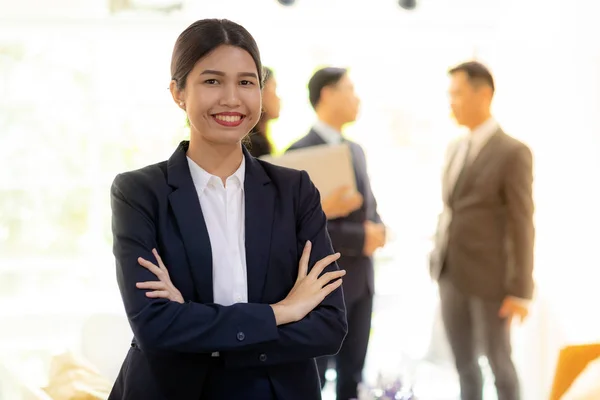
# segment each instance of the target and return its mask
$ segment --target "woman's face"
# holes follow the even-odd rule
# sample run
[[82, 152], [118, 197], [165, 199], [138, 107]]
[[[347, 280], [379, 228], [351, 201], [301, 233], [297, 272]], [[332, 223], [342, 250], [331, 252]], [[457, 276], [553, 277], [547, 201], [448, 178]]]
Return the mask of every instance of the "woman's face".
[[264, 85], [262, 94], [263, 108], [267, 120], [270, 120], [278, 118], [280, 113], [280, 99], [277, 93], [277, 84], [275, 79], [272, 75], [271, 77]]
[[242, 48], [226, 45], [217, 48], [196, 63], [193, 69], [187, 77], [186, 84], [184, 90], [178, 90], [172, 81], [171, 86], [173, 97], [180, 107], [186, 111], [190, 122], [192, 141], [195, 136], [205, 142], [217, 145], [229, 145], [239, 143], [242, 139], [255, 125], [260, 117], [261, 111], [261, 92], [256, 64], [250, 54]]

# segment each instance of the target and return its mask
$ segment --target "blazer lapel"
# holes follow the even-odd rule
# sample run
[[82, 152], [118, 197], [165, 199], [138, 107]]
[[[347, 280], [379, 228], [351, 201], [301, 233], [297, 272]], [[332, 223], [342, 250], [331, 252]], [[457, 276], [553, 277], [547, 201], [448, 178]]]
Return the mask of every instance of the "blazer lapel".
[[444, 167], [444, 172], [442, 182], [442, 193], [444, 201], [449, 204], [453, 190], [454, 186], [450, 187], [449, 176], [450, 168], [454, 162], [460, 146], [457, 144], [461, 142], [458, 142], [453, 145], [454, 147], [449, 150], [450, 155], [446, 161], [446, 165]]
[[190, 142], [184, 141], [168, 161], [167, 172], [168, 183], [175, 189], [169, 196], [170, 205], [175, 217], [181, 234], [195, 286], [197, 297], [201, 303], [213, 303], [212, 254], [210, 240], [201, 208], [197, 192], [194, 186], [189, 169], [186, 152]]
[[246, 173], [244, 185], [245, 207], [245, 238], [247, 271], [248, 297], [248, 302], [261, 302], [264, 285], [269, 265], [269, 258], [272, 228], [276, 194], [275, 189], [270, 183], [271, 181], [261, 164], [248, 153], [244, 147], [246, 163]]
[[496, 146], [496, 142], [500, 139], [500, 135], [502, 132], [499, 128], [488, 140], [483, 146], [470, 165], [467, 166], [462, 174], [457, 181], [454, 189], [451, 194], [453, 198], [468, 189], [473, 182], [478, 172], [482, 170], [489, 157], [493, 152]]
[[307, 140], [309, 145], [311, 146], [322, 145], [327, 144], [325, 140], [313, 129], [311, 129], [307, 135]]

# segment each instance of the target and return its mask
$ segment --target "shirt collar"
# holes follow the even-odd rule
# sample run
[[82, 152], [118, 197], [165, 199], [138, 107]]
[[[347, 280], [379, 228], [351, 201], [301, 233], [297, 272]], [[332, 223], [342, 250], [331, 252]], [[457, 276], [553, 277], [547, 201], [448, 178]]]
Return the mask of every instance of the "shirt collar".
[[[198, 165], [189, 157], [187, 157], [188, 164], [193, 182], [198, 192], [202, 193], [210, 183], [216, 185], [221, 184], [220, 178], [209, 173]], [[231, 176], [227, 178], [227, 184], [237, 182], [243, 191], [245, 176], [245, 156], [243, 156], [242, 162], [236, 171]]]
[[313, 126], [313, 130], [328, 144], [338, 144], [342, 142], [343, 138], [341, 132], [340, 132], [334, 128], [320, 120], [317, 120]]
[[491, 117], [480, 125], [474, 128], [470, 133], [470, 138], [472, 145], [480, 146], [486, 143], [498, 130], [499, 126], [496, 120], [492, 117]]

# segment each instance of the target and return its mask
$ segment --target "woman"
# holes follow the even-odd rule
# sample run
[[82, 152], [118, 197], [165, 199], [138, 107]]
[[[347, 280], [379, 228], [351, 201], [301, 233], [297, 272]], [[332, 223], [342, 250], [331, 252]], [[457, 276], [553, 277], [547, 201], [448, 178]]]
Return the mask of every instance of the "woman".
[[279, 118], [280, 109], [280, 99], [277, 93], [277, 84], [273, 72], [270, 68], [263, 67], [264, 78], [264, 85], [262, 91], [262, 98], [263, 112], [257, 124], [252, 130], [250, 136], [250, 143], [248, 147], [249, 153], [255, 157], [260, 157], [264, 155], [270, 155], [273, 151], [271, 142], [267, 136], [267, 123], [271, 120]]
[[246, 399], [320, 399], [320, 389], [313, 358], [338, 351], [347, 330], [340, 278], [346, 273], [338, 269], [326, 228], [326, 221], [317, 191], [305, 172], [277, 167], [251, 157], [240, 143], [260, 118], [262, 70], [259, 52], [253, 37], [241, 26], [229, 21], [212, 19], [196, 21], [178, 37], [171, 60], [171, 93], [176, 104], [187, 113], [190, 123], [190, 140], [182, 142], [169, 160], [116, 176], [111, 188], [114, 246], [118, 283], [134, 338], [109, 399], [179, 400]]

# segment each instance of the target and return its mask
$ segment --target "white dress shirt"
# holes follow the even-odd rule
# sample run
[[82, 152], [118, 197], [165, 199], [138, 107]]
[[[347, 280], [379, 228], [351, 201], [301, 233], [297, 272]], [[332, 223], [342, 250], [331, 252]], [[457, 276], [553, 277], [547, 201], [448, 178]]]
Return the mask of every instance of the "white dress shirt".
[[219, 177], [210, 174], [199, 166], [188, 157], [188, 163], [192, 179], [197, 192], [208, 232], [212, 251], [213, 287], [213, 295], [214, 303], [225, 306], [248, 301], [246, 257], [245, 248], [245, 207], [244, 194], [245, 160], [243, 159], [239, 167], [234, 174], [227, 178], [225, 186]]
[[342, 135], [339, 131], [327, 124], [319, 120], [317, 120], [313, 126], [313, 129], [327, 144], [332, 145], [340, 144], [343, 139]]
[[452, 193], [457, 180], [464, 165], [470, 165], [476, 158], [484, 146], [499, 128], [497, 121], [493, 118], [490, 118], [471, 131], [460, 140], [454, 157], [452, 163], [449, 167], [448, 176], [448, 187]]
[[490, 118], [470, 132], [469, 137], [471, 143], [467, 161], [469, 164], [473, 162], [480, 152], [482, 148], [486, 145], [489, 140], [498, 130], [499, 126], [496, 120], [492, 116]]

